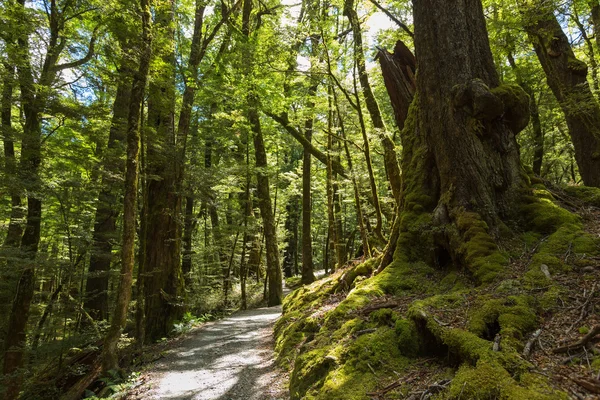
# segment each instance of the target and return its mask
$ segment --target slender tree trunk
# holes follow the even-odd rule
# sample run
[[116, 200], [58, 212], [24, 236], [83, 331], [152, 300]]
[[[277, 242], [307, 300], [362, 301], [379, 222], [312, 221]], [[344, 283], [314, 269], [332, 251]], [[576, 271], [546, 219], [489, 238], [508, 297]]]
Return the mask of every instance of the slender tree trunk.
[[138, 166], [140, 135], [139, 123], [142, 103], [151, 59], [151, 17], [150, 0], [141, 0], [142, 38], [138, 70], [133, 79], [127, 126], [127, 156], [125, 178], [125, 191], [123, 217], [123, 240], [121, 252], [122, 259], [120, 276], [116, 302], [110, 327], [105, 338], [102, 356], [102, 367], [104, 372], [118, 368], [118, 357], [117, 346], [122, 331], [125, 327], [133, 280], [133, 271], [135, 259], [135, 236], [138, 188]]
[[362, 242], [363, 250], [365, 257], [370, 257], [371, 255], [368, 237], [368, 232], [365, 224], [360, 197], [360, 190], [353, 166], [351, 154], [349, 150], [348, 141], [346, 136], [344, 123], [340, 112], [338, 100], [335, 89], [333, 90], [334, 100], [337, 115], [340, 126], [340, 131], [344, 145], [344, 149], [351, 175], [351, 179], [353, 188], [355, 208]]
[[[18, 374], [18, 369], [22, 366], [26, 341], [26, 331], [31, 302], [34, 292], [36, 259], [40, 237], [42, 210], [42, 200], [38, 197], [41, 189], [39, 171], [42, 156], [41, 151], [41, 112], [45, 105], [47, 97], [46, 90], [53, 79], [48, 69], [53, 65], [50, 55], [46, 57], [42, 74], [38, 83], [42, 88], [38, 94], [34, 81], [31, 63], [29, 57], [29, 42], [27, 36], [20, 36], [17, 41], [21, 51], [17, 66], [21, 95], [23, 112], [25, 116], [25, 123], [23, 129], [19, 175], [22, 182], [26, 182], [25, 188], [27, 192], [27, 209], [26, 222], [21, 239], [20, 246], [22, 261], [22, 269], [13, 301], [9, 318], [4, 351], [3, 374], [8, 377], [7, 388], [5, 395], [8, 400], [15, 399], [20, 391], [22, 376]], [[24, 0], [19, 0], [19, 4], [24, 11]]]
[[22, 221], [23, 215], [21, 200], [17, 176], [17, 164], [15, 156], [14, 143], [14, 134], [12, 126], [12, 103], [13, 91], [15, 80], [15, 67], [7, 61], [4, 66], [5, 70], [5, 74], [3, 78], [3, 86], [1, 104], [1, 126], [4, 149], [4, 165], [11, 201], [11, 211], [9, 224], [7, 234], [2, 247], [9, 248], [18, 247], [23, 231]]
[[[259, 207], [264, 226], [267, 265], [268, 287], [268, 293], [267, 304], [270, 306], [281, 304], [282, 298], [282, 274], [279, 262], [279, 253], [278, 249], [276, 229], [271, 200], [268, 175], [267, 170], [268, 166], [266, 153], [259, 115], [257, 108], [257, 97], [253, 94], [248, 95], [248, 118], [253, 136], [255, 155], [255, 159], [257, 170], [257, 194], [259, 202]], [[250, 17], [252, 9], [252, 0], [244, 0], [243, 5], [242, 32], [246, 38], [251, 39], [250, 32]], [[248, 53], [246, 59], [250, 59]], [[251, 67], [248, 72], [251, 73]]]
[[[314, 273], [311, 224], [312, 207], [311, 190], [312, 177], [311, 172], [311, 154], [305, 150], [303, 157], [302, 194], [302, 268], [301, 283], [308, 284], [314, 282], [315, 278]], [[308, 142], [312, 142], [314, 120], [311, 114], [305, 121], [304, 130], [304, 134]], [[316, 93], [318, 87], [318, 83], [312, 83], [308, 90], [307, 94], [309, 99], [307, 106], [308, 112], [312, 114], [315, 104], [312, 98]], [[315, 49], [318, 43], [318, 39], [311, 38], [312, 48]]]
[[[1, 250], [3, 258], [9, 259], [17, 256], [19, 244], [23, 231], [23, 213], [21, 200], [14, 147], [14, 134], [12, 126], [12, 109], [13, 91], [15, 80], [15, 67], [7, 61], [4, 65], [4, 72], [1, 105], [1, 132], [4, 148], [4, 168], [7, 186], [11, 201], [11, 209], [8, 230]], [[1, 260], [0, 265], [2, 269], [0, 276], [0, 324], [0, 342], [4, 342], [4, 328], [10, 313], [10, 305], [13, 299], [18, 277], [14, 268], [5, 268], [12, 263]]]
[[388, 178], [394, 199], [398, 204], [401, 194], [401, 176], [394, 143], [387, 133], [385, 125], [378, 105], [370, 85], [366, 68], [362, 39], [362, 32], [358, 15], [355, 9], [354, 0], [345, 0], [344, 5], [343, 13], [349, 20], [352, 29], [353, 35], [355, 58], [358, 70], [360, 83], [365, 100], [366, 106], [374, 126], [380, 139], [382, 147], [384, 151], [384, 162]]
[[186, 289], [191, 288], [191, 278], [192, 260], [191, 255], [193, 254], [192, 247], [192, 239], [194, 227], [193, 219], [194, 215], [194, 206], [195, 200], [193, 196], [186, 196], [186, 203], [184, 219], [183, 243], [182, 262], [182, 272]]
[[373, 231], [379, 240], [385, 241], [384, 240], [382, 232], [383, 222], [378, 192], [373, 169], [371, 157], [370, 145], [367, 133], [366, 126], [357, 89], [356, 80], [356, 74], [354, 77], [355, 97], [363, 141], [363, 147], [368, 174], [371, 192], [376, 219], [376, 225]]
[[286, 242], [287, 244], [284, 253], [283, 268], [285, 277], [292, 277], [298, 270], [298, 228], [300, 216], [299, 210], [300, 208], [300, 199], [296, 194], [290, 197], [286, 206], [287, 216], [285, 223], [285, 228], [287, 232], [286, 237]]
[[579, 15], [577, 11], [577, 7], [574, 2], [572, 6], [574, 13], [572, 18], [578, 28], [582, 38], [586, 45], [588, 51], [589, 61], [591, 68], [592, 76], [592, 80], [594, 91], [598, 92], [600, 88], [599, 84], [598, 71], [598, 63], [596, 59], [594, 46], [591, 40], [587, 34], [586, 30], [579, 18]]
[[537, 176], [541, 176], [541, 172], [542, 168], [544, 151], [544, 135], [542, 128], [536, 96], [532, 88], [522, 77], [521, 72], [514, 59], [513, 55], [509, 51], [508, 58], [509, 64], [515, 73], [518, 83], [525, 91], [529, 95], [530, 101], [530, 112], [533, 131], [534, 151], [534, 157], [532, 167], [533, 171]]
[[526, 30], [534, 46], [536, 53], [545, 73], [549, 85], [562, 108], [569, 130], [575, 151], [575, 155], [581, 176], [585, 185], [590, 186], [600, 187], [600, 106], [591, 91], [587, 79], [587, 64], [576, 59], [570, 44], [559, 23], [553, 13], [553, 9], [543, 3], [538, 5], [527, 14]]
[[[115, 207], [123, 188], [119, 184], [119, 178], [124, 172], [125, 166], [121, 161], [121, 156], [124, 152], [123, 145], [126, 136], [128, 109], [130, 98], [131, 83], [128, 59], [130, 55], [126, 54], [122, 63], [118, 86], [113, 106], [113, 114], [107, 149], [103, 162], [103, 173], [95, 218], [93, 237], [93, 243], [85, 291], [84, 308], [94, 320], [103, 320], [108, 319], [108, 298], [109, 274], [112, 258], [112, 242], [117, 240], [117, 219], [120, 212]], [[122, 50], [127, 53], [127, 48]]]

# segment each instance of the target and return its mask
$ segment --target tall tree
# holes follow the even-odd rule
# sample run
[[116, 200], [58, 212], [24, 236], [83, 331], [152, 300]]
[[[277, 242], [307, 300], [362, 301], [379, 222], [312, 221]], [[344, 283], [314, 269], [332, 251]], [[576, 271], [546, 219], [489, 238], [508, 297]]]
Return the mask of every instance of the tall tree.
[[546, 76], [548, 84], [558, 101], [565, 116], [572, 142], [575, 149], [575, 156], [584, 185], [600, 187], [600, 107], [589, 86], [587, 79], [588, 68], [586, 64], [576, 58], [568, 39], [553, 12], [552, 2], [535, 2], [535, 7], [530, 7], [525, 16], [524, 24]]
[[[281, 304], [283, 294], [282, 281], [282, 272], [280, 267], [276, 228], [270, 192], [267, 157], [261, 123], [257, 105], [258, 97], [255, 92], [257, 88], [252, 88], [248, 98], [248, 107], [247, 116], [253, 136], [255, 159], [257, 170], [257, 193], [260, 211], [264, 226], [267, 268], [268, 289], [267, 296], [267, 305], [272, 306]], [[252, 0], [244, 0], [242, 14], [242, 32], [247, 40], [246, 46], [250, 46], [253, 41], [251, 27]], [[244, 50], [244, 59], [249, 62], [247, 74], [252, 74], [253, 63], [249, 61], [252, 55], [249, 47]]]
[[[126, 134], [131, 86], [131, 63], [127, 37], [119, 36], [120, 49], [123, 54], [121, 64], [118, 71], [116, 96], [114, 100], [112, 118], [107, 147], [103, 160], [101, 185], [95, 217], [93, 236], [93, 244], [88, 272], [88, 278], [86, 282], [84, 307], [94, 320], [108, 320], [109, 302], [108, 298], [109, 274], [112, 259], [113, 242], [117, 239], [117, 219], [119, 215], [119, 210], [115, 206], [123, 189], [119, 183], [125, 169], [125, 164], [120, 160], [125, 152], [124, 143]], [[127, 31], [120, 25], [116, 30], [122, 35]]]
[[349, 20], [353, 35], [354, 51], [354, 55], [358, 71], [358, 76], [367, 108], [373, 125], [376, 130], [381, 142], [382, 147], [384, 151], [384, 162], [388, 179], [394, 199], [398, 204], [401, 194], [401, 176], [394, 143], [387, 133], [384, 121], [376, 99], [373, 93], [366, 68], [362, 38], [362, 31], [354, 0], [345, 0], [344, 4], [343, 13]]
[[[27, 212], [26, 221], [20, 243], [23, 265], [10, 313], [5, 347], [3, 371], [5, 375], [13, 375], [22, 366], [26, 336], [26, 330], [35, 284], [36, 259], [40, 238], [42, 211], [40, 168], [42, 160], [42, 114], [45, 109], [56, 78], [60, 71], [81, 66], [93, 57], [96, 38], [96, 29], [92, 34], [87, 52], [82, 58], [69, 62], [60, 63], [63, 52], [67, 46], [68, 40], [67, 23], [73, 20], [74, 15], [83, 15], [86, 11], [83, 4], [68, 2], [62, 4], [52, 1], [47, 5], [48, 29], [48, 37], [46, 50], [39, 74], [35, 73], [31, 58], [28, 29], [19, 29], [17, 36], [18, 51], [15, 57], [24, 118], [23, 134], [19, 170], [20, 178], [27, 193]], [[29, 14], [24, 0], [18, 0], [12, 17], [26, 24], [30, 23]], [[16, 378], [11, 380], [5, 395], [7, 399], [17, 398], [21, 382]]]
[[[402, 134], [404, 183], [403, 206], [398, 242], [403, 249], [394, 253], [394, 259], [418, 259], [440, 265], [451, 260], [467, 267], [479, 281], [490, 281], [501, 271], [502, 262], [485, 259], [497, 250], [490, 227], [497, 226], [515, 214], [514, 204], [519, 204], [525, 185], [515, 136], [529, 123], [529, 98], [519, 86], [500, 84], [489, 46], [482, 6], [480, 0], [460, 0], [450, 7], [443, 0], [427, 0], [414, 3], [415, 42], [419, 71], [416, 78], [417, 93]], [[431, 223], [439, 233], [433, 234], [433, 251], [423, 254], [410, 248], [410, 243], [419, 243], [418, 229], [410, 228], [422, 213], [433, 213]], [[485, 241], [490, 247], [477, 252], [466, 251], [473, 240]], [[454, 39], [440, 41], [439, 37], [450, 37]]]
[[140, 11], [142, 23], [142, 29], [137, 73], [133, 77], [127, 124], [127, 154], [125, 178], [125, 191], [123, 215], [123, 238], [121, 252], [121, 272], [117, 294], [117, 299], [112, 317], [111, 324], [106, 336], [102, 352], [102, 367], [105, 373], [119, 368], [118, 361], [117, 345], [127, 320], [127, 312], [131, 295], [133, 280], [133, 272], [135, 261], [135, 237], [138, 189], [140, 135], [140, 117], [146, 84], [150, 66], [152, 50], [151, 19], [151, 0], [140, 0]]
[[[154, 10], [156, 16], [154, 26], [157, 38], [154, 42], [153, 52], [161, 67], [155, 70], [150, 80], [148, 98], [148, 122], [146, 126], [146, 135], [147, 157], [146, 170], [148, 178], [146, 190], [147, 200], [144, 211], [146, 221], [145, 236], [146, 249], [140, 262], [144, 271], [145, 323], [145, 341], [155, 340], [165, 336], [171, 329], [173, 322], [183, 316], [183, 277], [181, 271], [181, 239], [182, 227], [180, 221], [182, 201], [180, 176], [182, 160], [180, 150], [183, 145], [175, 131], [176, 75], [174, 0], [170, 0], [159, 4]], [[182, 113], [192, 111], [182, 107]]]

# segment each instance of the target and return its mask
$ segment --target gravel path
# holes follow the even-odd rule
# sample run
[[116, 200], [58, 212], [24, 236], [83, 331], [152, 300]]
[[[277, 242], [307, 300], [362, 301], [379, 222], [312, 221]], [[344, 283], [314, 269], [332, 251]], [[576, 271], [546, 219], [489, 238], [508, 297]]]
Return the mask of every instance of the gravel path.
[[173, 348], [145, 374], [143, 389], [129, 399], [192, 400], [279, 400], [287, 399], [286, 391], [283, 387], [283, 376], [274, 363], [273, 342], [273, 324], [281, 314], [281, 307], [270, 307], [238, 312], [227, 318], [204, 326], [193, 332]]

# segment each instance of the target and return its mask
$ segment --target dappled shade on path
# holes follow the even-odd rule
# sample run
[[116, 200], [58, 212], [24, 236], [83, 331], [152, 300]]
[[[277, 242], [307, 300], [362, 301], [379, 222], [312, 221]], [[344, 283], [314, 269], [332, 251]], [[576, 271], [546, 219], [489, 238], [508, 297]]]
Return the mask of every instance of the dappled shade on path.
[[280, 380], [274, 361], [272, 346], [272, 324], [281, 314], [281, 307], [272, 307], [239, 312], [227, 318], [200, 328], [183, 341], [151, 369], [146, 384], [148, 391], [142, 394], [140, 398], [172, 400], [231, 400], [238, 399], [253, 400], [282, 399]]

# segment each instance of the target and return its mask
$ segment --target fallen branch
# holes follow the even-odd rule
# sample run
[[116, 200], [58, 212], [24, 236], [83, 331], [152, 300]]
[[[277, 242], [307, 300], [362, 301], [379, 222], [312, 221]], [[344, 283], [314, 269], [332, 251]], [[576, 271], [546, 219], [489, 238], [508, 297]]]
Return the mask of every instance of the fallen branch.
[[367, 307], [361, 310], [362, 315], [363, 314], [367, 314], [380, 309], [387, 308], [392, 308], [392, 309], [399, 306], [399, 303], [395, 302], [384, 302], [386, 303], [382, 303]]
[[542, 332], [542, 329], [537, 329], [532, 335], [528, 341], [525, 346], [522, 354], [524, 358], [529, 358], [530, 354], [533, 349], [535, 343], [538, 339]]
[[584, 346], [588, 343], [596, 336], [600, 333], [600, 325], [596, 325], [591, 329], [589, 333], [584, 336], [583, 338], [576, 342], [565, 346], [562, 346], [553, 350], [554, 354], [564, 353], [580, 348]]
[[387, 393], [394, 389], [395, 389], [403, 385], [403, 384], [407, 384], [412, 382], [417, 378], [414, 376], [412, 376], [408, 378], [407, 379], [395, 381], [384, 388], [377, 392], [366, 393], [367, 396], [376, 397], [374, 398], [379, 398], [383, 397]]
[[569, 377], [572, 381], [576, 383], [580, 386], [591, 392], [596, 394], [600, 394], [600, 380], [599, 380], [592, 378], [582, 379], [575, 377]]
[[353, 336], [356, 338], [365, 334], [372, 333], [376, 331], [378, 329], [372, 328], [368, 329], [365, 329], [357, 331]]

